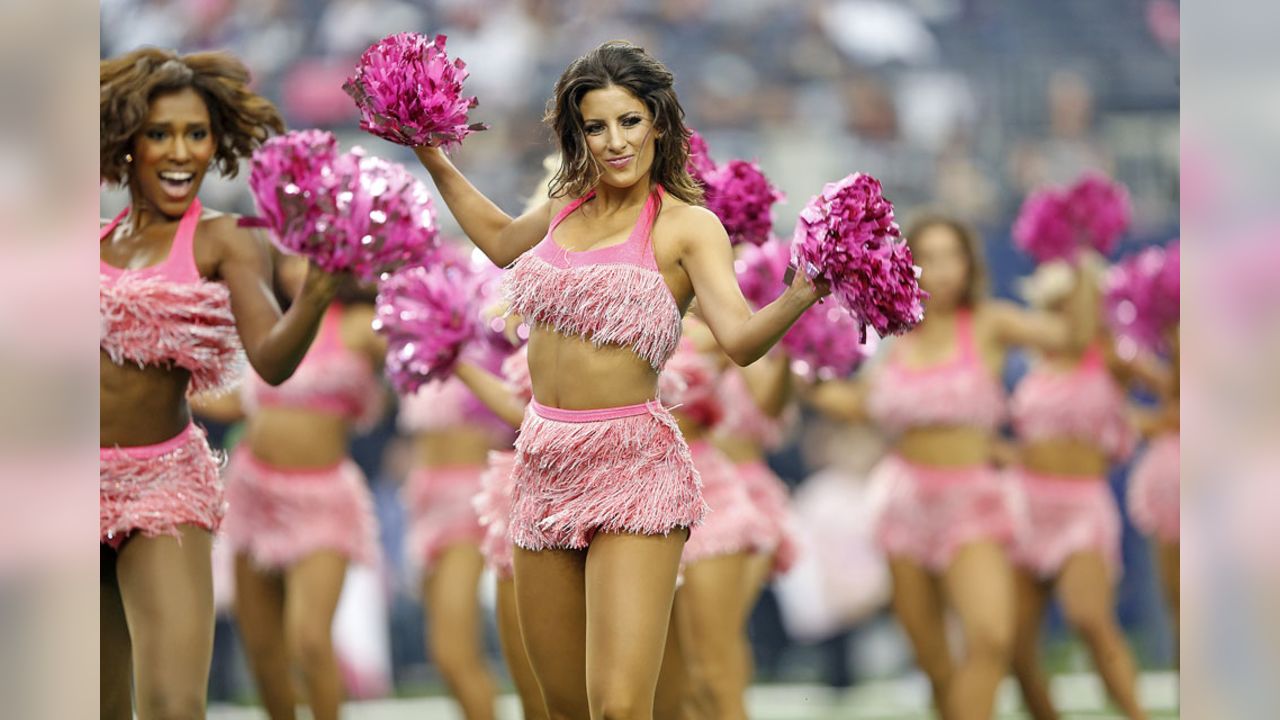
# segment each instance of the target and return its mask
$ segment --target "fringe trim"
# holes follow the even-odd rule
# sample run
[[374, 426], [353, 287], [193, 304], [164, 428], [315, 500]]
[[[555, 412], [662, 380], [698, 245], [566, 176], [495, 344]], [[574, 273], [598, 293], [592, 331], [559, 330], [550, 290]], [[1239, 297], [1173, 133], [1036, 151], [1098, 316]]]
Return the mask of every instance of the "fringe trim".
[[100, 543], [117, 544], [134, 532], [149, 537], [166, 535], [180, 538], [179, 525], [192, 524], [216, 532], [226, 510], [219, 473], [224, 458], [209, 448], [204, 429], [193, 425], [185, 442], [175, 449], [158, 456], [129, 455], [132, 448], [106, 449], [100, 461]]
[[481, 545], [481, 550], [488, 565], [500, 579], [510, 579], [513, 575], [513, 544], [510, 533], [510, 518], [514, 485], [512, 474], [515, 463], [515, 453], [511, 451], [490, 451], [488, 466], [481, 478], [481, 488], [472, 501], [481, 525], [486, 530]]
[[567, 423], [548, 420], [528, 410], [516, 444], [515, 487], [511, 517], [511, 535], [516, 545], [531, 550], [587, 547], [596, 532], [664, 535], [679, 527], [697, 527], [708, 510], [701, 493], [701, 479], [670, 411], [651, 401], [648, 413], [600, 422]]
[[357, 432], [368, 432], [375, 427], [387, 408], [387, 394], [367, 359], [349, 351], [343, 351], [334, 354], [306, 359], [286, 382], [274, 387], [261, 380], [251, 368], [246, 368], [241, 388], [241, 396], [247, 414], [253, 414], [265, 399], [268, 405], [306, 407], [320, 399], [332, 402], [342, 407]]
[[675, 351], [682, 331], [680, 312], [661, 274], [657, 271], [629, 264], [600, 264], [577, 267], [559, 268], [531, 253], [525, 253], [503, 278], [503, 293], [509, 303], [507, 314], [517, 314], [529, 322], [549, 327], [559, 334], [587, 339], [595, 346], [616, 345], [630, 348], [659, 371]]
[[190, 393], [228, 391], [239, 379], [246, 361], [230, 305], [230, 294], [225, 286], [214, 282], [178, 283], [155, 277], [142, 277], [126, 274], [116, 280], [100, 273], [100, 347], [115, 364], [135, 363], [139, 366], [178, 366], [191, 372]]
[[691, 453], [703, 482], [704, 497], [710, 509], [704, 523], [692, 532], [683, 550], [682, 560], [684, 564], [692, 564], [709, 558], [754, 550], [766, 541], [771, 532], [767, 518], [758, 512], [749, 494], [746, 483], [729, 460], [716, 448], [706, 441], [697, 441], [691, 447]]

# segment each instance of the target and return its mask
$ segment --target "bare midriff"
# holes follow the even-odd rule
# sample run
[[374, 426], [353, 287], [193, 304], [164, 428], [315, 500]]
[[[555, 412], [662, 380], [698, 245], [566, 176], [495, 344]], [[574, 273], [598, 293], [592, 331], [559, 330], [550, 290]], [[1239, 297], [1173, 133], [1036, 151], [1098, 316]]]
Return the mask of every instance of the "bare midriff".
[[100, 447], [134, 447], [158, 444], [173, 438], [182, 432], [190, 422], [190, 411], [185, 398], [191, 375], [185, 369], [131, 364], [120, 365], [115, 363], [100, 349]]
[[732, 463], [738, 464], [765, 460], [765, 451], [757, 444], [744, 438], [719, 436], [715, 440], [715, 444]]
[[418, 433], [414, 439], [414, 450], [413, 457], [414, 467], [423, 468], [486, 465], [489, 451], [496, 447], [493, 429], [475, 425], [460, 424], [447, 430]]
[[1109, 466], [1107, 454], [1094, 443], [1068, 438], [1057, 438], [1024, 443], [1019, 446], [1020, 464], [1028, 471], [1039, 474], [1096, 479], [1105, 477]]
[[902, 433], [895, 442], [893, 452], [906, 461], [916, 464], [939, 467], [970, 467], [989, 464], [992, 459], [993, 436], [988, 429], [975, 426], [938, 426], [912, 428]]
[[543, 405], [570, 410], [583, 410], [620, 407], [641, 404], [656, 398], [658, 374], [649, 363], [628, 348], [614, 345], [596, 346], [588, 339], [564, 335], [544, 327], [535, 327], [530, 334], [528, 356], [534, 398]]
[[341, 414], [294, 407], [266, 407], [260, 409], [248, 420], [243, 441], [255, 458], [272, 467], [304, 470], [331, 468], [348, 455], [349, 424]]

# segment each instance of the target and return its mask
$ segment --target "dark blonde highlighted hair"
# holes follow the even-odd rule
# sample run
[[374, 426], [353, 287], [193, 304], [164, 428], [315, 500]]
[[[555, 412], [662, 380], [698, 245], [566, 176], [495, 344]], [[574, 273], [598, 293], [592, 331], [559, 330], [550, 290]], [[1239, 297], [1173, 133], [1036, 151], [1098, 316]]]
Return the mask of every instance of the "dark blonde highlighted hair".
[[587, 92], [612, 86], [624, 88], [637, 97], [653, 116], [653, 127], [657, 132], [651, 180], [661, 184], [674, 196], [690, 204], [703, 204], [703, 191], [686, 170], [690, 132], [684, 122], [684, 112], [673, 89], [674, 76], [663, 64], [640, 47], [625, 41], [609, 41], [575, 60], [557, 81], [553, 97], [548, 101], [544, 122], [552, 129], [561, 150], [561, 165], [550, 186], [550, 197], [578, 197], [586, 193], [598, 182], [601, 172], [587, 145], [580, 103]]
[[926, 211], [914, 217], [907, 227], [905, 234], [908, 245], [915, 254], [915, 242], [923, 232], [933, 228], [944, 228], [960, 239], [968, 264], [968, 279], [960, 302], [963, 307], [972, 308], [988, 296], [987, 264], [982, 238], [975, 228], [955, 217], [936, 211]]
[[201, 95], [209, 111], [212, 134], [217, 144], [213, 162], [223, 176], [234, 177], [237, 173], [240, 159], [247, 157], [273, 132], [284, 132], [283, 118], [272, 103], [249, 89], [250, 73], [238, 59], [226, 52], [204, 52], [185, 55], [159, 48], [141, 48], [121, 56], [100, 61], [100, 179], [120, 186], [127, 182], [128, 168], [125, 155], [132, 152], [134, 140], [146, 120], [151, 100], [157, 95], [192, 88]]

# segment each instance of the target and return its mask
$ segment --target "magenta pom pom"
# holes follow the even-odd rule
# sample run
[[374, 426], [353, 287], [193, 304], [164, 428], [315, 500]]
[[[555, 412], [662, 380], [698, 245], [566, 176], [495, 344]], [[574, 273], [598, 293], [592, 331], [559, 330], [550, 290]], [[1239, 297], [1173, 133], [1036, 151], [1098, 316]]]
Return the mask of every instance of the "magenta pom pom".
[[282, 250], [304, 256], [329, 272], [349, 272], [369, 282], [401, 266], [427, 263], [438, 247], [438, 231], [434, 206], [426, 186], [399, 164], [366, 155], [358, 148], [339, 155], [332, 134], [311, 129], [273, 137], [254, 153], [249, 184], [262, 215]]
[[894, 205], [883, 196], [880, 181], [868, 175], [856, 172], [838, 182], [826, 184], [821, 194], [812, 198], [800, 213], [792, 242], [792, 261], [812, 278], [822, 278], [830, 283], [833, 296], [853, 314], [859, 329], [859, 341], [865, 340], [865, 327], [870, 324], [881, 337], [906, 332], [923, 319], [923, 300], [928, 296], [918, 285], [919, 271], [894, 219]]
[[690, 175], [700, 184], [706, 187], [707, 183], [707, 176], [717, 168], [710, 156], [707, 144], [704, 138], [695, 131], [691, 131], [689, 139], [689, 153], [686, 168]]
[[704, 176], [707, 207], [721, 220], [733, 244], [748, 243], [758, 245], [768, 240], [773, 225], [772, 210], [774, 204], [784, 199], [784, 195], [768, 181], [757, 164], [741, 160], [732, 160], [727, 164], [714, 168]]
[[786, 287], [785, 276], [791, 255], [790, 243], [786, 240], [776, 237], [772, 237], [760, 245], [744, 245], [740, 247], [735, 263], [735, 271], [739, 285], [748, 302], [756, 309], [766, 306], [782, 294]]
[[1112, 266], [1107, 278], [1104, 301], [1107, 319], [1123, 356], [1131, 356], [1136, 348], [1158, 351], [1166, 350], [1166, 332], [1180, 320], [1179, 245], [1175, 239], [1168, 247], [1150, 246]]
[[466, 267], [454, 262], [443, 261], [428, 267], [411, 267], [392, 274], [380, 283], [376, 306], [375, 330], [387, 338], [386, 374], [400, 394], [411, 394], [428, 381], [447, 378], [453, 370], [465, 344], [477, 335], [477, 316], [469, 294], [471, 279]]
[[1061, 259], [1073, 262], [1082, 247], [1092, 248], [1105, 256], [1110, 254], [1129, 225], [1131, 212], [1128, 193], [1124, 187], [1097, 173], [1087, 173], [1066, 191], [1056, 188], [1044, 188], [1033, 193], [1025, 200], [1012, 229], [1016, 245], [1040, 263]]
[[438, 35], [431, 41], [421, 34], [405, 32], [387, 36], [368, 48], [362, 55], [353, 76], [342, 87], [354, 100], [360, 112], [362, 129], [397, 144], [410, 146], [433, 145], [449, 149], [456, 146], [470, 133], [487, 129], [483, 123], [468, 124], [468, 111], [477, 105], [476, 97], [462, 96], [462, 85], [468, 75], [462, 60], [450, 61], [445, 52], [445, 35]]
[[824, 305], [812, 308], [798, 319], [781, 340], [781, 345], [791, 357], [793, 372], [807, 378], [825, 380], [847, 377], [855, 371], [869, 353], [863, 343], [864, 326], [842, 308]]

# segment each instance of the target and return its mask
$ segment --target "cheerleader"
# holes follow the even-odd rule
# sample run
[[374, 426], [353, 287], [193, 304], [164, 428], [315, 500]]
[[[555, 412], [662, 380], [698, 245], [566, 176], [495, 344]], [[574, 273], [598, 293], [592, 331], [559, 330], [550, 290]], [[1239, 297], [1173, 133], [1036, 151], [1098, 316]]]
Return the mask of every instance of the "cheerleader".
[[241, 161], [283, 123], [274, 105], [249, 90], [249, 73], [239, 61], [224, 53], [179, 54], [148, 47], [100, 63], [100, 171], [103, 182], [128, 188], [130, 205], [100, 230], [100, 370], [101, 716], [105, 718], [159, 718], [204, 716], [214, 628], [211, 544], [225, 510], [217, 464], [202, 429], [192, 423], [186, 395], [229, 388], [238, 380], [241, 348], [257, 374], [275, 386], [287, 380], [301, 363], [337, 289], [338, 278], [310, 268], [293, 305], [283, 315], [271, 293], [272, 266], [266, 237], [240, 226], [235, 216], [205, 210], [196, 196], [209, 169], [234, 177]]
[[[821, 383], [808, 392], [808, 399], [824, 413], [856, 423], [869, 419], [891, 438], [891, 453], [875, 468], [870, 482], [886, 495], [873, 524], [877, 543], [889, 560], [893, 589], [893, 608], [932, 687], [934, 703], [945, 720], [992, 717], [997, 687], [1008, 668], [1014, 639], [1015, 595], [1010, 553], [1024, 520], [1016, 490], [991, 462], [996, 434], [1005, 416], [1005, 396], [998, 376], [1008, 347], [1023, 346], [1054, 352], [1079, 352], [1094, 337], [1095, 294], [1082, 285], [1067, 300], [1072, 312], [1065, 316], [1023, 310], [1012, 304], [988, 299], [984, 290], [985, 263], [977, 233], [945, 215], [920, 219], [906, 234], [916, 262], [922, 269], [921, 287], [929, 292], [924, 320], [913, 332], [895, 342], [883, 342], [864, 379]], [[965, 648], [959, 663], [953, 661], [945, 630], [946, 608], [958, 615]]]
[[439, 148], [424, 145], [415, 150], [464, 231], [497, 266], [511, 266], [505, 286], [512, 310], [530, 323], [529, 365], [534, 395], [517, 439], [511, 531], [515, 545], [514, 565], [521, 632], [551, 718], [651, 718], [680, 559], [688, 529], [699, 524], [706, 510], [692, 458], [671, 414], [657, 400], [657, 376], [678, 345], [682, 314], [696, 294], [716, 340], [738, 364], [749, 364], [765, 353], [791, 323], [829, 291], [800, 275], [778, 300], [753, 315], [734, 278], [732, 250], [724, 229], [712, 213], [698, 206], [702, 194], [686, 170], [689, 136], [669, 71], [642, 49], [625, 42], [607, 42], [573, 62], [558, 81], [547, 114], [563, 159], [549, 201], [513, 220], [473, 187]]

